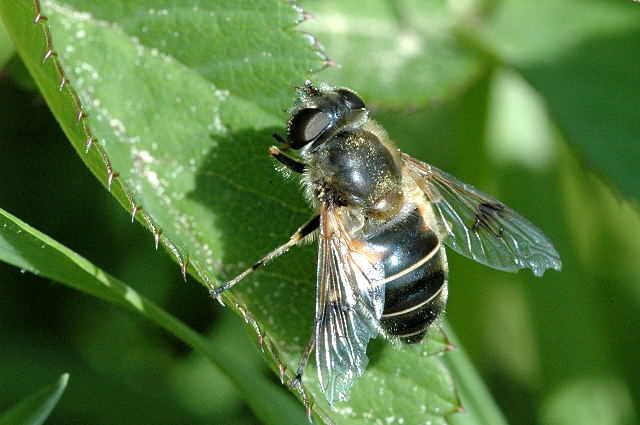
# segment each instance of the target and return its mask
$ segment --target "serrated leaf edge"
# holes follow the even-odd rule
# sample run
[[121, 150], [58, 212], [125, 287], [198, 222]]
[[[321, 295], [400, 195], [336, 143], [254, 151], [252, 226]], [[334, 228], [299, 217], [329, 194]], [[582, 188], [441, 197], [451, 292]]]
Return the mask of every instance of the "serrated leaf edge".
[[[85, 154], [89, 154], [92, 149], [96, 151], [104, 164], [106, 173], [106, 185], [109, 193], [114, 182], [118, 184], [129, 204], [131, 221], [132, 223], [137, 219], [152, 233], [156, 250], [161, 242], [172, 254], [178, 263], [182, 277], [185, 281], [189, 269], [194, 271], [197, 278], [211, 291], [217, 286], [199, 263], [190, 259], [188, 254], [184, 254], [172, 240], [164, 234], [151, 215], [145, 211], [143, 206], [137, 202], [126, 180], [114, 169], [106, 152], [92, 131], [90, 124], [90, 118], [84, 107], [76, 90], [67, 76], [54, 46], [50, 25], [47, 16], [43, 13], [40, 0], [33, 0], [34, 12], [33, 24], [42, 28], [45, 50], [43, 56], [42, 65], [52, 64], [60, 82], [59, 87], [60, 92], [66, 91], [76, 110], [76, 123], [80, 124], [85, 135]], [[273, 362], [272, 367], [274, 372], [278, 373], [283, 384], [293, 379], [294, 375], [280, 359], [279, 350], [276, 343], [261, 329], [259, 324], [245, 306], [231, 292], [224, 292], [224, 297], [227, 304], [251, 326], [256, 334], [259, 345], [263, 353], [265, 346]], [[333, 423], [327, 415], [310, 400], [305, 390], [301, 386], [291, 389], [305, 406], [310, 422], [312, 409], [324, 423], [329, 424]], [[335, 62], [325, 55], [320, 44], [314, 36], [299, 31], [310, 39], [310, 47], [323, 60], [324, 66], [313, 73], [321, 71], [328, 67], [335, 66]], [[293, 26], [296, 26], [308, 19], [313, 19], [311, 15], [298, 6], [289, 2], [285, 2], [295, 10], [301, 17]]]

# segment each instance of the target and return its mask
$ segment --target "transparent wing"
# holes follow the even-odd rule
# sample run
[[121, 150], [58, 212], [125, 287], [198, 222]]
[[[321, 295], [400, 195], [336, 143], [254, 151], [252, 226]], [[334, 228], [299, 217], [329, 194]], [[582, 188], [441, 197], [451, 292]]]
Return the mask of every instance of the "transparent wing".
[[320, 384], [326, 399], [330, 404], [348, 399], [354, 379], [362, 375], [368, 362], [366, 351], [368, 341], [377, 335], [384, 302], [384, 285], [375, 283], [383, 280], [382, 272], [375, 264], [374, 252], [367, 252], [364, 244], [351, 238], [347, 231], [350, 227], [340, 208], [330, 208], [323, 205], [320, 217], [318, 262], [318, 279], [316, 305], [316, 362]]
[[525, 267], [531, 269], [536, 276], [541, 276], [549, 267], [560, 271], [561, 263], [559, 255], [548, 238], [530, 222], [495, 199], [439, 169], [403, 153], [402, 158], [411, 175], [433, 205], [436, 216], [441, 222], [442, 231], [446, 234], [445, 243], [451, 248], [461, 254], [496, 269], [513, 272]]

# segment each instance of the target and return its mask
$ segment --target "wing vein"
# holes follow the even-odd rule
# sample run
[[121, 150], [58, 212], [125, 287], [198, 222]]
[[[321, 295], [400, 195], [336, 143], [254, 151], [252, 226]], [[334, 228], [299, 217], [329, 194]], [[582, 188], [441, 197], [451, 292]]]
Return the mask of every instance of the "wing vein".
[[384, 289], [382, 272], [376, 264], [360, 251], [367, 248], [362, 244], [354, 244], [354, 239], [349, 230], [359, 227], [338, 207], [322, 205], [320, 216], [320, 228], [318, 258], [318, 283], [316, 303], [316, 358], [319, 380], [326, 399], [331, 404], [337, 401], [348, 399], [354, 379], [362, 375], [367, 364], [366, 348], [370, 339], [376, 337], [384, 301]]
[[446, 230], [445, 243], [456, 252], [496, 269], [513, 272], [523, 268], [530, 268], [536, 276], [541, 276], [549, 267], [560, 271], [561, 263], [559, 255], [548, 238], [534, 225], [514, 211], [488, 195], [429, 164], [417, 160], [403, 153], [402, 158], [413, 179], [429, 200], [442, 228]]

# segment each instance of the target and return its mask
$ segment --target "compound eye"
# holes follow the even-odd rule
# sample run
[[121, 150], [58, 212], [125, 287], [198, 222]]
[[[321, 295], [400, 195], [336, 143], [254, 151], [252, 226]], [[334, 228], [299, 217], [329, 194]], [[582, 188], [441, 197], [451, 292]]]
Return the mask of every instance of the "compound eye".
[[338, 89], [337, 91], [343, 98], [346, 105], [352, 110], [365, 108], [365, 104], [361, 98], [351, 91], [346, 89]]
[[288, 142], [291, 147], [295, 149], [299, 149], [316, 139], [329, 125], [330, 121], [326, 114], [319, 109], [311, 108], [306, 108], [297, 112], [290, 121], [288, 128]]

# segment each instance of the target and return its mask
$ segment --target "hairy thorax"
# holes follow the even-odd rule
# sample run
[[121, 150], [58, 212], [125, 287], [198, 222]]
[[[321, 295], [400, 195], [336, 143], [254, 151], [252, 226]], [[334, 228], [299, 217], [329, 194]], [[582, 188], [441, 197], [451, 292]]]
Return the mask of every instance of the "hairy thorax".
[[316, 196], [321, 193], [335, 204], [361, 208], [365, 215], [382, 219], [394, 215], [401, 206], [403, 200], [402, 185], [402, 170], [397, 157], [397, 149], [389, 142], [383, 143], [386, 134], [381, 134], [377, 125], [373, 124], [361, 128], [356, 131], [340, 133], [321, 146], [315, 154], [314, 174], [307, 176]]

